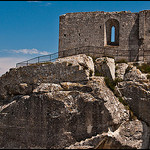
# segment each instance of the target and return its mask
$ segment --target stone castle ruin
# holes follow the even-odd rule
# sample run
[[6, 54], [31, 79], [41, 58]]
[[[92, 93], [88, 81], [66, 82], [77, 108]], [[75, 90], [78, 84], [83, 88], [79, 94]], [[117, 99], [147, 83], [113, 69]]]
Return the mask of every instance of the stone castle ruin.
[[[144, 10], [137, 13], [132, 13], [128, 11], [114, 12], [106, 12], [102, 11], [90, 12], [86, 12], [68, 13], [60, 16], [59, 29], [59, 57], [63, 57], [82, 53], [87, 54], [93, 57], [112, 56], [117, 60], [124, 59], [128, 61], [139, 61], [150, 62], [150, 10]], [[112, 39], [112, 28], [114, 28], [114, 42]]]
[[[150, 71], [146, 72], [139, 68], [143, 65], [150, 66], [142, 62], [138, 63], [130, 62], [125, 63], [115, 62], [113, 58], [101, 57], [107, 55], [113, 56], [117, 59], [126, 59], [129, 61], [149, 61], [149, 54], [150, 50], [149, 39], [149, 11], [143, 11], [139, 13], [120, 12], [106, 13], [102, 12], [82, 13], [72, 13], [60, 16], [60, 28], [59, 51], [59, 56], [65, 58], [58, 58], [58, 53], [37, 57], [20, 63], [20, 66], [11, 69], [0, 77], [0, 149], [150, 149], [150, 117], [149, 113], [150, 107]], [[115, 30], [115, 37], [112, 41], [112, 26]], [[57, 54], [55, 61], [50, 61], [51, 56], [56, 56], [53, 54]], [[89, 55], [100, 58], [93, 59]], [[43, 58], [47, 58], [47, 61], [43, 61]]]

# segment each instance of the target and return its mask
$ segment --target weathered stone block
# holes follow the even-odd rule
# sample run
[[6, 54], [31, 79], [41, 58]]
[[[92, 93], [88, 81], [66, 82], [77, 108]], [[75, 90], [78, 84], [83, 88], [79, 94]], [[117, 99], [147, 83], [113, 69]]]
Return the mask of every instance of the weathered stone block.
[[129, 68], [129, 69], [125, 75], [124, 76], [124, 80], [127, 81], [142, 81], [147, 80], [147, 78], [146, 74], [144, 74], [138, 69], [134, 66], [134, 67]]
[[116, 78], [123, 80], [124, 78], [125, 73], [128, 66], [128, 64], [124, 63], [119, 63], [117, 64], [116, 65]]
[[99, 72], [101, 74], [106, 77], [107, 77], [112, 80], [116, 79], [115, 78], [115, 62], [113, 58], [103, 57], [101, 58], [97, 58], [95, 61], [95, 71]]
[[150, 83], [141, 83], [133, 81], [124, 81], [119, 83], [118, 82], [118, 87], [120, 91], [124, 97], [124, 99], [130, 107], [131, 109], [135, 114], [139, 118], [145, 122], [149, 125], [150, 125], [150, 117], [149, 113], [150, 107]]
[[65, 148], [68, 149], [78, 149], [76, 148], [84, 149], [85, 147], [89, 148], [100, 149], [148, 149], [149, 145], [149, 129], [147, 125], [145, 123], [138, 120], [134, 120], [132, 121], [128, 121], [121, 124], [118, 129], [114, 132], [110, 131], [106, 133], [100, 134], [97, 135], [80, 142], [76, 142], [75, 144], [71, 145], [68, 147]]

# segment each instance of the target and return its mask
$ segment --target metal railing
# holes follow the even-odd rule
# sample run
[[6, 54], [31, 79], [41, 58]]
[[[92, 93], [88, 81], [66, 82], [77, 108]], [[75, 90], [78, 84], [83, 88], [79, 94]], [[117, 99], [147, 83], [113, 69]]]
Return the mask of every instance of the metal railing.
[[[137, 58], [139, 54], [139, 51], [134, 49], [135, 50], [122, 50], [115, 48], [117, 49], [106, 48], [102, 47], [88, 46], [83, 46], [85, 47], [80, 47], [72, 49], [60, 51], [52, 54], [46, 55], [41, 56], [30, 59], [26, 61], [21, 62], [16, 64], [16, 67], [25, 66], [31, 65], [32, 64], [48, 62], [54, 62], [56, 59], [69, 56], [80, 54], [85, 54], [93, 57], [95, 56], [97, 57], [108, 56], [121, 59], [122, 58], [128, 58], [128, 61], [136, 61]], [[145, 55], [147, 56], [150, 56], [150, 50], [145, 50], [143, 51], [148, 51], [149, 55]], [[144, 52], [143, 54], [143, 59], [144, 57]]]
[[[29, 65], [38, 63], [51, 62], [55, 61], [56, 59], [68, 56], [70, 56], [78, 54], [89, 54], [89, 49], [83, 50], [80, 49], [84, 48], [88, 48], [90, 47], [94, 48], [91, 46], [88, 46], [84, 47], [80, 47], [68, 50], [60, 51], [52, 54], [40, 56], [30, 59], [26, 61], [22, 61], [22, 62], [16, 64], [16, 67], [27, 66]], [[102, 54], [100, 51], [99, 54]]]
[[21, 62], [16, 64], [16, 67], [24, 66], [28, 66], [29, 65], [38, 63], [51, 62], [55, 61], [58, 57], [58, 52], [55, 53], [47, 55], [40, 56], [30, 59], [26, 61]]

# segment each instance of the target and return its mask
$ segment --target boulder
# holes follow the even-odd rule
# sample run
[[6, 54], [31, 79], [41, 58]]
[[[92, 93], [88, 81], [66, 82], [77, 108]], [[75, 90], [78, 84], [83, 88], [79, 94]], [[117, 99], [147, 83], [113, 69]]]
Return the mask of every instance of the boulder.
[[142, 81], [147, 80], [147, 78], [146, 74], [143, 74], [140, 70], [136, 68], [136, 66], [129, 68], [127, 68], [127, 71], [124, 77], [124, 80], [127, 81]]
[[116, 78], [123, 80], [124, 78], [125, 73], [128, 66], [128, 64], [124, 63], [119, 63], [117, 64], [116, 65]]
[[[91, 92], [93, 96], [100, 100], [103, 100], [104, 102], [104, 107], [106, 107], [109, 112], [110, 115], [113, 120], [113, 123], [117, 125], [118, 124], [119, 124], [124, 120], [128, 120], [129, 114], [129, 112], [122, 103], [120, 103], [118, 99], [114, 94], [106, 85], [105, 80], [104, 82], [104, 77], [99, 77], [93, 76], [92, 78], [91, 76], [91, 81], [90, 79], [86, 85], [92, 88], [93, 91]], [[102, 111], [104, 117], [107, 118], [109, 117], [105, 117], [106, 112]], [[107, 120], [105, 125], [108, 124]], [[112, 129], [112, 130], [116, 130], [114, 129], [116, 128]], [[112, 128], [115, 127], [114, 125]]]
[[88, 149], [92, 148], [97, 149], [148, 149], [149, 143], [149, 129], [147, 125], [145, 123], [138, 120], [134, 120], [130, 121], [126, 121], [120, 125], [118, 129], [117, 130], [113, 132], [109, 130], [107, 133], [99, 134], [97, 134], [97, 135], [82, 141], [81, 141], [69, 146], [70, 147], [66, 147], [66, 149], [78, 149], [78, 148], [82, 149], [86, 148]]
[[61, 63], [66, 61], [67, 63], [68, 61], [68, 65], [72, 66], [76, 66], [79, 65], [83, 67], [84, 69], [88, 69], [87, 68], [92, 71], [92, 75], [94, 75], [94, 70], [95, 72], [94, 67], [93, 59], [89, 56], [84, 55], [86, 54], [78, 54], [80, 55], [75, 55], [67, 57], [57, 59], [56, 62], [57, 62]]
[[149, 125], [150, 125], [150, 117], [149, 113], [150, 107], [150, 82], [147, 83], [143, 82], [124, 81], [118, 83], [118, 88], [123, 96], [124, 99], [129, 106], [130, 108], [135, 114], [139, 118], [144, 121]]
[[115, 78], [115, 62], [113, 58], [103, 57], [101, 58], [97, 58], [95, 61], [95, 72], [97, 72], [102, 75], [109, 78], [109, 79], [114, 80]]

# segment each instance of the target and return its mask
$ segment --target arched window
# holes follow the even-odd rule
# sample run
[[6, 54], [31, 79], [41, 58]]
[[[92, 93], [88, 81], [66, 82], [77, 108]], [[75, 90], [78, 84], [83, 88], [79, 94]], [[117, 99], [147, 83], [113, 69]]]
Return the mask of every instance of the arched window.
[[105, 41], [104, 45], [108, 45], [119, 46], [119, 22], [115, 19], [110, 19], [106, 21], [105, 26], [105, 32], [104, 41]]

